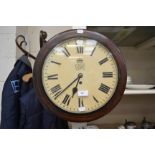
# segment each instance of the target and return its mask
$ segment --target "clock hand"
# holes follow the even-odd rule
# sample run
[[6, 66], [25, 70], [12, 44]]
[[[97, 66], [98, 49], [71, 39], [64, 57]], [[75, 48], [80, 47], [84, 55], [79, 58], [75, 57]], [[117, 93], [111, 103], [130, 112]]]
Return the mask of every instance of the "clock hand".
[[56, 98], [59, 97], [65, 90], [66, 92], [66, 88], [67, 90], [72, 84], [84, 76], [83, 75], [82, 73], [79, 73], [77, 78], [75, 79], [66, 87], [59, 93], [56, 94], [54, 99], [58, 99]]
[[79, 82], [80, 78], [79, 78], [76, 85], [72, 90], [72, 99], [77, 92], [78, 90], [77, 86], [78, 87]]

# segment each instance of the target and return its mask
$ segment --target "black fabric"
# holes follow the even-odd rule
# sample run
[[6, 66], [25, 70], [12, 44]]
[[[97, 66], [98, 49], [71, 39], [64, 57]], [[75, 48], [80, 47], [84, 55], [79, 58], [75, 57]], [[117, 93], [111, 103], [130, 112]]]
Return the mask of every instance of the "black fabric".
[[32, 71], [31, 66], [19, 59], [16, 63], [13, 70], [12, 70], [7, 79], [4, 85], [3, 91], [2, 94], [2, 103], [1, 124], [1, 128], [4, 129], [19, 129], [17, 128], [24, 129], [67, 129], [68, 125], [67, 121], [63, 120], [52, 113], [42, 106], [40, 102], [38, 100], [33, 87], [33, 83], [31, 79], [28, 84], [22, 81], [22, 77], [27, 73], [33, 72]]
[[1, 117], [1, 128], [11, 129], [15, 129], [19, 127], [20, 110], [19, 103], [19, 99], [21, 95], [20, 92], [21, 92], [21, 88], [22, 76], [27, 73], [32, 72], [32, 70], [29, 66], [25, 65], [25, 63], [19, 59], [15, 64], [14, 68], [13, 69], [9, 75], [4, 85], [2, 93], [2, 105], [1, 103], [2, 108]]

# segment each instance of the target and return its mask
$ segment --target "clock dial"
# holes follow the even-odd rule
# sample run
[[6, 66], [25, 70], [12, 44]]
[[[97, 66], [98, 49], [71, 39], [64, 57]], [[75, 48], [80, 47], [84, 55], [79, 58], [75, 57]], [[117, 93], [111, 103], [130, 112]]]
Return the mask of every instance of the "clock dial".
[[95, 40], [86, 38], [78, 37], [68, 39], [55, 46], [47, 55], [44, 61], [42, 69], [42, 81], [43, 87], [50, 101], [63, 110], [72, 113], [80, 114], [83, 113], [89, 113], [97, 110], [106, 105], [113, 95], [117, 87], [118, 81], [118, 67], [116, 62], [110, 50], [102, 44]]
[[85, 122], [94, 120], [109, 113], [119, 102], [122, 96], [125, 89], [126, 84], [126, 80], [127, 74], [125, 65], [124, 60], [119, 50], [115, 44], [109, 39], [105, 36], [96, 32], [85, 30], [69, 30], [56, 35], [47, 41], [41, 49], [38, 55], [34, 66], [33, 75], [34, 87], [37, 95], [40, 102], [52, 112], [64, 119], [72, 122]]

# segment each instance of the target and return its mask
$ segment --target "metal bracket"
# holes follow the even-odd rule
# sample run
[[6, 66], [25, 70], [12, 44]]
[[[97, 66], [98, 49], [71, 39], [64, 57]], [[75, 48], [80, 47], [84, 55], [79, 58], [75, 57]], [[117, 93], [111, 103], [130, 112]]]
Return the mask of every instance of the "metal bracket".
[[[30, 57], [35, 60], [37, 58], [33, 55], [29, 53], [31, 52], [29, 52], [22, 47], [24, 43], [26, 46], [27, 44], [25, 37], [23, 35], [19, 35], [17, 36], [15, 41], [17, 46], [24, 54], [29, 56]], [[44, 47], [43, 46], [47, 41], [46, 40], [47, 36], [47, 32], [41, 30], [40, 33], [40, 48]]]
[[47, 32], [41, 30], [40, 33], [40, 48], [44, 47], [43, 46], [47, 41], [46, 40], [47, 36]]
[[[33, 55], [29, 53], [31, 52], [26, 51], [22, 46], [23, 44], [27, 45], [27, 43], [24, 36], [23, 35], [19, 35], [17, 36], [15, 41], [18, 48], [26, 55], [27, 55], [33, 59], [35, 59], [37, 58]], [[19, 44], [19, 38], [21, 40]]]

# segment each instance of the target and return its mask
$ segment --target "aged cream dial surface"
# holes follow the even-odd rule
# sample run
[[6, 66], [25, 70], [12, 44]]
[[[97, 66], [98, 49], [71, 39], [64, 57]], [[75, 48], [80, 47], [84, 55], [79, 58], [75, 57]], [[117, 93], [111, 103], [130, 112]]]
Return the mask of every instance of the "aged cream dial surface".
[[59, 44], [52, 49], [46, 57], [43, 65], [42, 72], [42, 81], [45, 92], [49, 99], [57, 106], [65, 111], [72, 113], [89, 113], [94, 111], [106, 105], [113, 95], [116, 89], [118, 81], [118, 70], [116, 62], [111, 53], [107, 48], [95, 40], [90, 39], [86, 38], [82, 38], [74, 37], [76, 38], [69, 39]]

